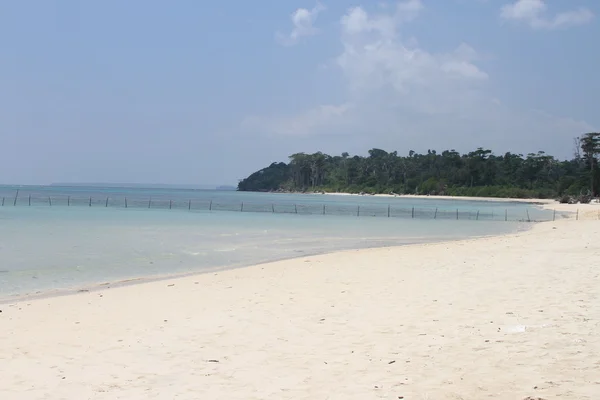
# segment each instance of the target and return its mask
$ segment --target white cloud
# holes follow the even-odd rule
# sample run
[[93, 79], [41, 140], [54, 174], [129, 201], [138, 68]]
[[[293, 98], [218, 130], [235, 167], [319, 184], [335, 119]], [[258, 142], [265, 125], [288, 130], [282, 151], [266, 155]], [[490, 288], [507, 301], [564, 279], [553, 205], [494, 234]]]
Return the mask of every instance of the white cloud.
[[279, 43], [287, 46], [296, 44], [301, 37], [313, 36], [319, 33], [319, 30], [314, 25], [317, 18], [318, 14], [325, 10], [325, 7], [320, 3], [318, 3], [314, 8], [310, 10], [303, 8], [297, 9], [291, 16], [293, 27], [291, 33], [287, 35], [284, 35], [278, 32], [276, 34], [276, 38]]
[[589, 10], [581, 7], [576, 9], [559, 13], [551, 17], [547, 17], [547, 4], [542, 0], [519, 0], [514, 3], [504, 5], [501, 9], [501, 18], [507, 20], [519, 21], [528, 24], [531, 28], [538, 29], [557, 29], [586, 24], [594, 18], [594, 14]]
[[[534, 111], [514, 109], [501, 103], [488, 86], [490, 75], [479, 65], [483, 57], [473, 48], [464, 42], [451, 51], [433, 52], [417, 45], [416, 41], [402, 37], [402, 27], [417, 17], [423, 6], [419, 0], [412, 0], [399, 3], [387, 12], [370, 13], [360, 6], [350, 9], [340, 19], [340, 38], [343, 50], [334, 58], [335, 74], [341, 73], [345, 83], [346, 99], [338, 105], [317, 106], [294, 115], [264, 116], [252, 116], [244, 120], [243, 127], [246, 131], [265, 133], [277, 136], [285, 135], [297, 137], [320, 136], [318, 143], [327, 151], [326, 137], [336, 137], [335, 142], [329, 142], [329, 147], [338, 151], [342, 147], [347, 151], [361, 151], [374, 146], [390, 149], [422, 150], [427, 148], [469, 150], [479, 146], [486, 146], [500, 151], [529, 149], [533, 152], [546, 147], [549, 152], [555, 152], [566, 144], [570, 145], [573, 136], [592, 129], [587, 123]], [[530, 10], [520, 9], [518, 15], [532, 15]], [[345, 138], [340, 146], [340, 135]], [[553, 143], [558, 147], [547, 147]]]
[[408, 22], [416, 18], [423, 7], [421, 0], [410, 0], [398, 3], [392, 14], [382, 14], [370, 17], [362, 7], [355, 7], [350, 9], [341, 19], [341, 23], [343, 31], [348, 34], [358, 34], [366, 32], [376, 32], [387, 38], [394, 36], [398, 25], [404, 22]]

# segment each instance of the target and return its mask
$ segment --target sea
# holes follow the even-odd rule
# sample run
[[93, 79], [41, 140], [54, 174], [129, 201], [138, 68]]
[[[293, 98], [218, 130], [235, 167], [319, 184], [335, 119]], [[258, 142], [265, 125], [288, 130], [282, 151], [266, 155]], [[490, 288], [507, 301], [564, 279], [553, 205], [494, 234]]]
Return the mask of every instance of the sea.
[[524, 203], [446, 200], [427, 198], [268, 193], [162, 188], [23, 186], [0, 186], [0, 302], [31, 296], [42, 296], [154, 279], [243, 267], [267, 262], [345, 250], [435, 242], [504, 234], [526, 229], [534, 222], [557, 218], [552, 212]]

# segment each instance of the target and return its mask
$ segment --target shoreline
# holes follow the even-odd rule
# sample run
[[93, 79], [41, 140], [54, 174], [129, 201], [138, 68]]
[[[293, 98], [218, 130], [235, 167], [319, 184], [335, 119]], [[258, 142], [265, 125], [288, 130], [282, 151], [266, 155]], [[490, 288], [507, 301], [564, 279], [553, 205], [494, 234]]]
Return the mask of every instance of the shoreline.
[[469, 201], [472, 202], [487, 202], [510, 203], [524, 203], [536, 205], [556, 205], [560, 204], [557, 200], [551, 199], [542, 199], [530, 198], [526, 199], [520, 198], [509, 198], [487, 197], [461, 196], [433, 195], [408, 195], [404, 194], [400, 195], [385, 194], [365, 195], [350, 193], [326, 193], [323, 195], [346, 196], [368, 196], [392, 198], [422, 199], [431, 200]]
[[[508, 221], [519, 225], [516, 232], [512, 232], [478, 236], [474, 236], [470, 238], [444, 239], [437, 241], [429, 241], [379, 246], [368, 246], [352, 249], [335, 249], [267, 260], [260, 262], [232, 266], [228, 265], [224, 266], [211, 267], [201, 271], [191, 271], [144, 276], [134, 276], [113, 281], [101, 281], [67, 288], [43, 290], [21, 294], [11, 295], [0, 299], [0, 305], [11, 304], [11, 303], [75, 295], [79, 293], [96, 292], [104, 290], [142, 284], [196, 276], [232, 270], [250, 268], [255, 266], [287, 261], [301, 258], [327, 255], [332, 254], [342, 254], [353, 251], [359, 251], [371, 249], [398, 248], [409, 246], [418, 246], [422, 244], [439, 243], [452, 243], [491, 237], [509, 237], [518, 233], [532, 230], [536, 225], [550, 223], [554, 221]], [[600, 220], [600, 204], [596, 203], [590, 204], [569, 204], [549, 203], [537, 205], [543, 209], [562, 213], [571, 214], [565, 220], [573, 220], [577, 217], [581, 220]], [[418, 198], [427, 196], [408, 196]], [[353, 195], [351, 194], [332, 194], [336, 195]], [[494, 221], [499, 224], [504, 221]]]
[[[135, 285], [203, 275], [213, 273], [217, 273], [225, 271], [250, 268], [258, 265], [262, 265], [293, 260], [306, 257], [320, 256], [332, 254], [342, 254], [353, 251], [359, 251], [371, 249], [398, 248], [409, 246], [418, 246], [422, 244], [439, 243], [452, 243], [491, 237], [507, 237], [534, 229], [535, 225], [553, 222], [554, 221], [509, 221], [519, 225], [516, 232], [502, 233], [470, 237], [470, 238], [444, 239], [436, 241], [428, 241], [378, 246], [369, 245], [362, 247], [350, 249], [335, 249], [312, 253], [306, 253], [298, 255], [267, 260], [259, 262], [233, 266], [229, 265], [213, 267], [200, 271], [199, 270], [146, 276], [134, 276], [112, 281], [102, 281], [65, 288], [37, 290], [38, 291], [0, 297], [0, 305], [11, 304], [11, 303], [75, 295], [79, 293], [96, 292], [114, 288], [127, 287]], [[549, 204], [539, 204], [539, 208], [570, 214], [565, 220], [573, 220], [577, 217], [582, 220], [600, 220], [600, 204], [596, 203], [590, 204]], [[419, 198], [428, 196], [408, 196]], [[336, 195], [353, 195], [351, 194], [332, 194]], [[494, 221], [499, 224], [504, 221]]]
[[514, 203], [525, 203], [539, 205], [556, 204], [560, 204], [557, 200], [551, 199], [525, 198], [511, 198], [489, 197], [461, 196], [435, 195], [421, 195], [399, 194], [367, 194], [340, 192], [267, 192], [274, 194], [287, 194], [310, 195], [342, 196], [363, 197], [375, 197], [416, 199], [437, 200], [476, 201], [485, 202]]
[[201, 271], [190, 271], [178, 273], [131, 277], [119, 280], [93, 283], [75, 287], [40, 291], [33, 293], [18, 294], [12, 297], [0, 298], [0, 306], [22, 302], [49, 299], [60, 297], [71, 296], [83, 293], [92, 293], [104, 290], [108, 290], [156, 282], [161, 282], [185, 278], [191, 278], [233, 270], [260, 267], [260, 266], [306, 258], [338, 254], [343, 255], [349, 252], [382, 249], [391, 249], [440, 243], [453, 243], [472, 240], [508, 236], [532, 230], [535, 225], [544, 222], [521, 222], [511, 221], [510, 223], [517, 224], [516, 231], [512, 232], [475, 236], [467, 238], [446, 239], [399, 244], [376, 246], [369, 246], [347, 249], [336, 249], [293, 256], [283, 257], [245, 265], [212, 267]]
[[0, 306], [0, 350], [9, 362], [0, 363], [4, 389], [16, 400], [50, 398], [111, 400], [115, 398], [141, 399], [156, 398], [301, 399], [324, 398], [331, 395], [350, 400], [384, 398], [492, 398], [505, 400], [529, 397], [593, 400], [597, 394], [600, 341], [596, 333], [600, 310], [596, 292], [599, 276], [593, 265], [600, 252], [600, 222], [571, 220], [535, 224], [528, 231], [490, 237], [395, 247], [357, 250], [306, 257], [243, 268], [58, 297], [25, 301]]

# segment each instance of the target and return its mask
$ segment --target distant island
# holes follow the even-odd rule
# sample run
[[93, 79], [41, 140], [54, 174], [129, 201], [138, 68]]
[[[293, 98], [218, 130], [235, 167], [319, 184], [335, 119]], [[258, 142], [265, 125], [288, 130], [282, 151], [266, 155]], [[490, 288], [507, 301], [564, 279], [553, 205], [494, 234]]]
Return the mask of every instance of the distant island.
[[411, 150], [406, 157], [379, 149], [371, 149], [366, 157], [344, 153], [339, 156], [332, 156], [319, 152], [313, 154], [297, 153], [290, 156], [288, 163], [277, 162], [253, 173], [238, 183], [238, 191], [323, 192], [332, 192], [378, 194], [382, 193], [516, 198], [556, 198], [579, 197], [583, 200], [597, 196], [600, 185], [600, 176], [597, 157], [600, 153], [600, 133], [588, 133], [576, 139], [575, 153], [573, 159], [561, 161], [542, 151], [525, 155], [509, 153], [495, 155], [491, 150], [480, 148], [462, 155], [454, 150], [448, 150], [438, 153], [433, 149], [422, 155]]

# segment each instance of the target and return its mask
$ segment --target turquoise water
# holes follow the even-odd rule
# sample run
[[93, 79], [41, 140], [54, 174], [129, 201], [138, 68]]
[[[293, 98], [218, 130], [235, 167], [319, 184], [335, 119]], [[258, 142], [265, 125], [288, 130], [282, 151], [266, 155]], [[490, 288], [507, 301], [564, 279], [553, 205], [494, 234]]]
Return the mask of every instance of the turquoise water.
[[[506, 233], [523, 228], [524, 224], [513, 221], [526, 218], [549, 219], [551, 214], [523, 204], [350, 196], [303, 195], [155, 189], [126, 189], [21, 187], [15, 202], [16, 187], [0, 187], [0, 201], [4, 197], [4, 206], [0, 206], [0, 299], [79, 288], [139, 278], [150, 278], [244, 266], [270, 261], [347, 249], [401, 245]], [[506, 214], [511, 216], [508, 222], [504, 221]]]

